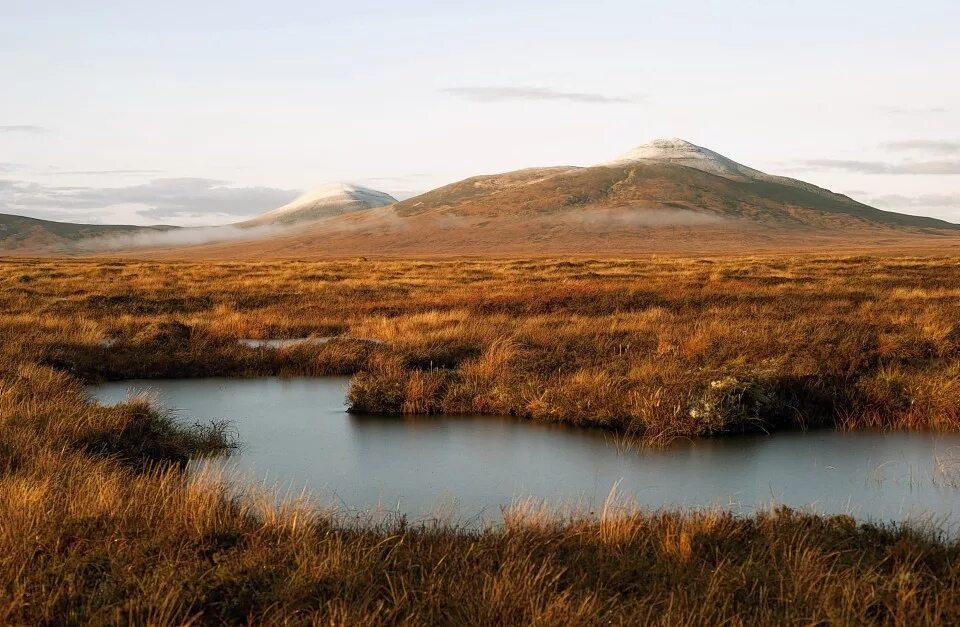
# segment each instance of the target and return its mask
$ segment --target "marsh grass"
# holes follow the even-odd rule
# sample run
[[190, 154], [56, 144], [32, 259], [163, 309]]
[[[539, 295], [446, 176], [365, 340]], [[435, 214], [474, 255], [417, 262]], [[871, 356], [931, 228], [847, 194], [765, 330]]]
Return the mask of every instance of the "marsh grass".
[[[745, 518], [721, 511], [645, 512], [611, 499], [597, 516], [560, 515], [530, 502], [506, 511], [502, 527], [474, 531], [403, 520], [347, 526], [337, 515], [296, 499], [285, 500], [183, 473], [185, 460], [228, 450], [234, 445], [224, 425], [186, 427], [139, 398], [110, 408], [91, 404], [83, 393], [84, 381], [133, 377], [288, 374], [356, 374], [350, 393], [354, 411], [493, 413], [606, 428], [623, 444], [665, 442], [676, 437], [819, 426], [956, 430], [960, 424], [960, 259], [812, 256], [696, 259], [227, 263], [192, 264], [97, 260], [3, 260], [0, 271], [0, 624], [282, 624], [950, 624], [960, 621], [960, 549], [956, 541], [915, 525], [861, 525], [846, 516], [827, 517], [776, 509]], [[331, 342], [267, 350], [242, 347], [237, 338], [303, 337], [345, 335]], [[943, 457], [938, 476], [946, 484], [955, 476], [953, 458]]]

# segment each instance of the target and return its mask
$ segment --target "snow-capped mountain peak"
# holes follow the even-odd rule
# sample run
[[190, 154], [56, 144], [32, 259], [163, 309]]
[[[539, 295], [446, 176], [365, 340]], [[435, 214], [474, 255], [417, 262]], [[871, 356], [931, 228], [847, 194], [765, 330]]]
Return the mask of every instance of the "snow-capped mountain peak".
[[287, 224], [324, 218], [360, 210], [382, 207], [397, 202], [395, 198], [385, 193], [355, 184], [338, 182], [323, 185], [306, 192], [288, 204], [267, 212], [247, 222], [246, 224]]
[[679, 138], [657, 139], [629, 150], [611, 163], [620, 164], [638, 161], [670, 162], [728, 178], [739, 180], [754, 180], [765, 177], [763, 173], [738, 163], [716, 152]]

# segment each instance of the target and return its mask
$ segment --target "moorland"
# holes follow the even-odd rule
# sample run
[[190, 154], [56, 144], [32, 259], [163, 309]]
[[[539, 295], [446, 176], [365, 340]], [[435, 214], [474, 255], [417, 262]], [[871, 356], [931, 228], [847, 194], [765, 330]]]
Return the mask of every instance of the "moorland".
[[[141, 623], [324, 622], [337, 624], [512, 623], [834, 623], [935, 624], [958, 620], [960, 548], [954, 539], [908, 525], [877, 525], [780, 509], [744, 518], [720, 511], [649, 512], [613, 506], [596, 517], [559, 517], [529, 504], [504, 513], [504, 525], [479, 532], [404, 522], [341, 526], [334, 514], [252, 493], [238, 496], [222, 483], [195, 481], [183, 468], [190, 457], [228, 452], [235, 443], [221, 424], [189, 426], [139, 398], [112, 408], [95, 405], [84, 396], [83, 383], [111, 378], [351, 374], [351, 409], [381, 413], [488, 413], [609, 430], [642, 446], [662, 445], [675, 438], [808, 428], [958, 430], [960, 426], [960, 258], [927, 253], [818, 254], [590, 259], [244, 261], [190, 262], [120, 259], [7, 258], [0, 266], [0, 408], [0, 623], [129, 622]], [[334, 337], [333, 341], [278, 349], [250, 349], [238, 338]]]

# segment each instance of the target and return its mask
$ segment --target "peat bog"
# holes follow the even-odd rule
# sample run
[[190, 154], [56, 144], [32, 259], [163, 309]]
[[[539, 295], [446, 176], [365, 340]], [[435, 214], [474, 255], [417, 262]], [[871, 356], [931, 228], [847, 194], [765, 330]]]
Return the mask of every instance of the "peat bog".
[[[918, 525], [861, 525], [848, 516], [819, 516], [782, 509], [743, 516], [715, 510], [648, 512], [607, 504], [592, 516], [558, 516], [529, 503], [508, 509], [499, 528], [472, 532], [399, 520], [347, 528], [331, 513], [253, 493], [237, 498], [223, 485], [191, 480], [186, 460], [231, 449], [230, 430], [217, 422], [192, 427], [142, 400], [107, 408], [88, 401], [84, 385], [123, 378], [352, 375], [348, 396], [352, 410], [383, 415], [482, 414], [592, 428], [627, 449], [667, 446], [678, 438], [828, 427], [843, 430], [956, 432], [960, 423], [960, 261], [955, 258], [809, 255], [625, 260], [369, 261], [201, 264], [95, 260], [6, 259], [0, 267], [0, 490], [1, 622], [121, 621], [169, 623], [234, 621], [367, 623], [494, 622], [830, 622], [932, 623], [956, 620], [960, 561], [956, 541]], [[237, 339], [276, 339], [335, 336], [335, 340], [264, 349], [244, 346]]]

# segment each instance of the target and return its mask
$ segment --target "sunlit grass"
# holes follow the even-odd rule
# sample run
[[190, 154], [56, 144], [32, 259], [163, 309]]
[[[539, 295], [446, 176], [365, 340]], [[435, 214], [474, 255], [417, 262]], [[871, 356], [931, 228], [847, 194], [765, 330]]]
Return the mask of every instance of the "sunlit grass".
[[[959, 430], [960, 426], [960, 260], [953, 258], [773, 256], [705, 259], [171, 263], [97, 260], [3, 260], [0, 269], [0, 624], [127, 623], [537, 624], [948, 624], [960, 621], [960, 547], [920, 526], [863, 526], [846, 516], [824, 517], [778, 509], [743, 518], [723, 511], [644, 512], [612, 496], [599, 512], [558, 512], [533, 502], [517, 503], [494, 529], [468, 530], [387, 517], [361, 524], [348, 513], [319, 509], [305, 499], [279, 499], [271, 491], [243, 490], [182, 472], [188, 459], [229, 451], [234, 444], [223, 425], [182, 426], [141, 398], [108, 408], [89, 403], [82, 383], [99, 378], [351, 374], [354, 410], [493, 413], [607, 429], [619, 450], [658, 445], [677, 437], [808, 427]], [[921, 489], [957, 486], [955, 452], [940, 451], [930, 478], [891, 468], [878, 468], [877, 481], [907, 481]], [[337, 340], [270, 350], [243, 347], [239, 338], [339, 337]]]

